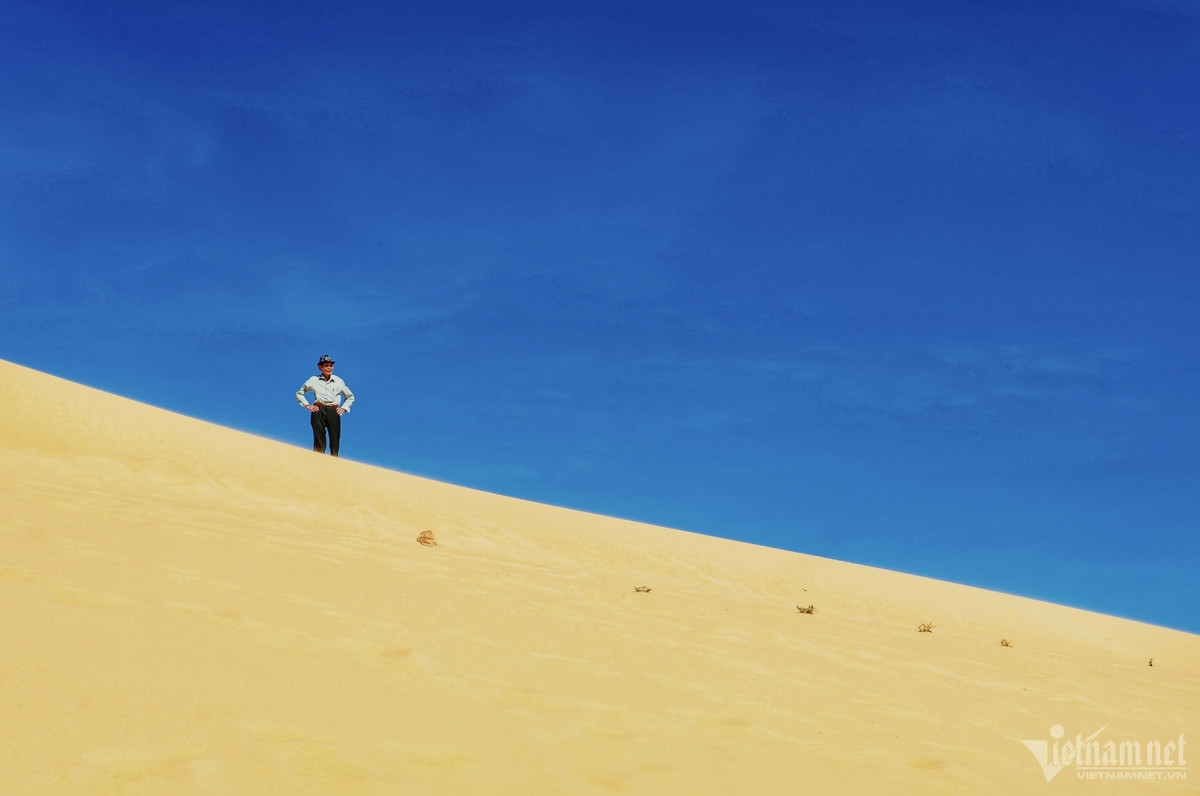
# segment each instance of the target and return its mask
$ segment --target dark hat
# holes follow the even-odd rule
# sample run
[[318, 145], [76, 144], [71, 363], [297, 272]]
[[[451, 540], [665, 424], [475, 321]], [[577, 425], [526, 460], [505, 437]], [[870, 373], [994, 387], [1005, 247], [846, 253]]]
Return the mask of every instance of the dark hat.
[[319, 366], [326, 363], [333, 364], [335, 361], [327, 354], [320, 356], [317, 364]]

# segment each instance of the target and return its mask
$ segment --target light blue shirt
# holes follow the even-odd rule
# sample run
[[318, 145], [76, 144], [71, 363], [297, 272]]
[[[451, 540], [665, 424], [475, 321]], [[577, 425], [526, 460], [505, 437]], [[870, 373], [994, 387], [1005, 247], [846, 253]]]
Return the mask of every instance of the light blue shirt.
[[349, 411], [355, 399], [352, 392], [341, 378], [331, 374], [327, 381], [323, 375], [316, 375], [309, 378], [296, 393], [296, 398], [300, 405], [308, 408], [309, 404], [306, 398], [306, 393], [312, 392], [316, 403], [337, 404], [339, 396], [345, 396], [345, 401], [340, 407], [345, 411]]

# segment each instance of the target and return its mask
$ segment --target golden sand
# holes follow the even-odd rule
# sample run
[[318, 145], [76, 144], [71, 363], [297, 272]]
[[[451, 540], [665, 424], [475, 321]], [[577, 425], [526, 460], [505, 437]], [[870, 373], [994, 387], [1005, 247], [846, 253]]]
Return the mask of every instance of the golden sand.
[[[522, 793], [756, 793], [1200, 793], [1200, 705], [1200, 636], [945, 582], [514, 500], [329, 457], [193, 420], [0, 361], [0, 376], [30, 401], [20, 426], [0, 430], [0, 728], [0, 793]], [[1150, 784], [1116, 763], [1085, 767], [1070, 759], [1077, 742], [1097, 732], [1094, 750], [1168, 748], [1176, 764], [1150, 767], [1163, 777]], [[1035, 753], [1040, 739], [1048, 764], [1067, 762], [1049, 780]]]

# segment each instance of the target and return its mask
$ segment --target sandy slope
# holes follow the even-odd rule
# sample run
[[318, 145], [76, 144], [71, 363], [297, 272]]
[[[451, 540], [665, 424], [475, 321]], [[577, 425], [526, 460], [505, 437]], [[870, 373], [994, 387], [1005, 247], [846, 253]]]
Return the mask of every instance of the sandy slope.
[[[9, 395], [30, 398], [21, 427], [0, 430], [0, 727], [0, 793], [852, 793], [1200, 793], [1200, 636], [926, 579], [528, 503], [410, 477], [216, 427], [0, 362]], [[1023, 739], [1049, 741], [1053, 724], [1070, 740], [1102, 728], [1101, 741], [1185, 741], [1183, 781], [1088, 781], [1073, 764], [1049, 781]], [[424, 530], [434, 531], [438, 547], [416, 543]]]

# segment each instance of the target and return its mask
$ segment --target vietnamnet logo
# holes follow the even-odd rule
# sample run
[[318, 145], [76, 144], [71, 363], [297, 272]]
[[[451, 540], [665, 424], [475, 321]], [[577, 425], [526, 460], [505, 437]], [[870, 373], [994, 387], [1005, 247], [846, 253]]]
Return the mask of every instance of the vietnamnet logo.
[[1040, 764], [1047, 783], [1051, 781], [1065, 768], [1073, 767], [1079, 780], [1186, 780], [1186, 740], [1183, 734], [1167, 740], [1126, 740], [1122, 741], [1104, 740], [1101, 734], [1109, 727], [1108, 723], [1085, 738], [1080, 734], [1064, 740], [1065, 731], [1062, 725], [1056, 724], [1049, 728], [1050, 740], [1021, 740]]

